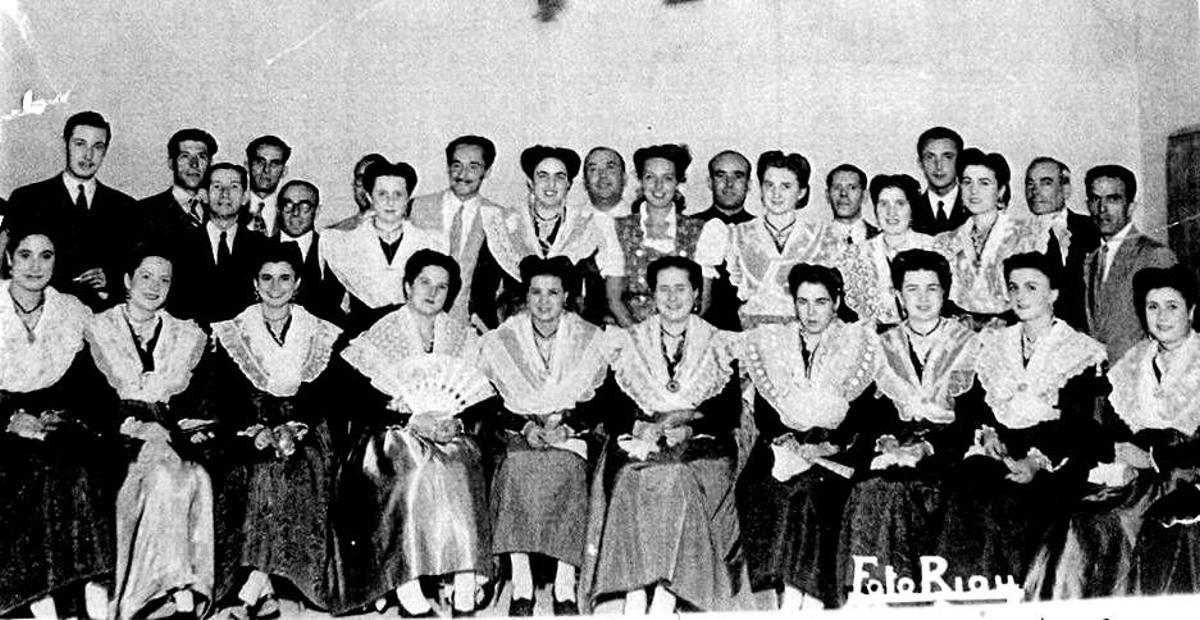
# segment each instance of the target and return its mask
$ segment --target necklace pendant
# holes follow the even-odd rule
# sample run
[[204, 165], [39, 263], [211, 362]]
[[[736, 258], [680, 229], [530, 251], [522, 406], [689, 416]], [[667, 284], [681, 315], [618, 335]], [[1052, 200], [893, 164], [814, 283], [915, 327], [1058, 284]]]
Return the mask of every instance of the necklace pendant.
[[30, 344], [34, 344], [36, 341], [36, 337], [33, 331], [28, 331], [27, 334], [27, 342]]
[[670, 379], [666, 384], [667, 390], [673, 393], [678, 392], [680, 386], [678, 382], [674, 379]]

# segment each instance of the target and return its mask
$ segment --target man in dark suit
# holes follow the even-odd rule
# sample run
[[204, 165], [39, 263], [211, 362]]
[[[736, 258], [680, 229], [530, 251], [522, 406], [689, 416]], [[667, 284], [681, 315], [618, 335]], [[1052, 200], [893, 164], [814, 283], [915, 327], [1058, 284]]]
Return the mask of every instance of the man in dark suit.
[[135, 236], [134, 202], [131, 197], [98, 181], [96, 177], [103, 163], [111, 138], [111, 126], [99, 113], [85, 110], [68, 118], [63, 131], [66, 165], [63, 171], [46, 180], [18, 188], [12, 194], [6, 225], [13, 228], [28, 218], [37, 218], [51, 225], [58, 241], [56, 266], [53, 283], [58, 290], [76, 295], [95, 310], [120, 299], [122, 266]]
[[1052, 157], [1041, 156], [1034, 159], [1028, 166], [1025, 178], [1025, 194], [1028, 208], [1038, 221], [1040, 230], [1045, 234], [1047, 256], [1063, 268], [1062, 290], [1055, 305], [1055, 314], [1077, 329], [1086, 331], [1086, 314], [1082, 274], [1084, 258], [1099, 245], [1099, 233], [1091, 217], [1069, 211], [1066, 205], [1071, 192], [1070, 168]]
[[1144, 335], [1133, 301], [1132, 280], [1137, 271], [1149, 267], [1169, 267], [1177, 262], [1175, 254], [1160, 242], [1140, 232], [1131, 220], [1130, 214], [1137, 188], [1136, 178], [1130, 170], [1118, 165], [1101, 165], [1088, 170], [1085, 179], [1089, 211], [1098, 228], [1100, 239], [1099, 246], [1085, 256], [1083, 267], [1083, 281], [1089, 334], [1107, 345], [1109, 363], [1114, 363]]
[[957, 180], [957, 159], [963, 148], [963, 139], [956, 131], [943, 127], [934, 127], [920, 134], [917, 143], [918, 162], [926, 178], [926, 190], [921, 195], [917, 204], [912, 205], [912, 230], [926, 234], [934, 235], [957, 228], [968, 219], [969, 213], [963, 204]]
[[291, 147], [275, 135], [265, 135], [252, 140], [246, 148], [246, 164], [249, 174], [248, 208], [245, 218], [250, 229], [272, 239], [278, 234], [278, 216], [277, 207], [279, 196], [280, 183], [287, 170], [287, 166], [291, 153]]
[[879, 229], [871, 225], [862, 217], [861, 208], [867, 187], [867, 176], [862, 170], [853, 164], [843, 163], [831, 169], [826, 178], [826, 196], [833, 215], [831, 230], [834, 236], [846, 245], [860, 244], [879, 233]]
[[319, 233], [314, 230], [314, 224], [320, 205], [320, 195], [317, 186], [302, 180], [291, 180], [284, 185], [279, 193], [278, 207], [279, 219], [279, 243], [286, 248], [292, 249], [299, 256], [301, 268], [299, 287], [294, 300], [318, 317], [340, 325], [345, 317], [340, 307], [344, 291], [342, 286], [329, 270], [319, 252]]
[[253, 280], [269, 241], [262, 235], [252, 232], [239, 218], [247, 203], [247, 172], [241, 165], [221, 162], [210, 167], [204, 188], [208, 196], [207, 220], [198, 237], [181, 250], [184, 255], [179, 259], [187, 284], [181, 291], [172, 286], [172, 296], [187, 318], [194, 318], [203, 325], [232, 318], [255, 301]]

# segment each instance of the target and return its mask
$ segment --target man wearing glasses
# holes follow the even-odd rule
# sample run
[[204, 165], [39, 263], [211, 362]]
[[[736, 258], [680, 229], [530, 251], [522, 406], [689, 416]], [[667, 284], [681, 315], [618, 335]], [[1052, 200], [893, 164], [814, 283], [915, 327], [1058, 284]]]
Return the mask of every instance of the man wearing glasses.
[[284, 248], [297, 252], [301, 266], [299, 288], [295, 300], [316, 316], [340, 325], [344, 317], [339, 304], [345, 290], [329, 270], [319, 251], [319, 235], [314, 226], [320, 204], [320, 194], [318, 188], [310, 182], [302, 180], [290, 180], [280, 189], [277, 203], [279, 231], [278, 239]]

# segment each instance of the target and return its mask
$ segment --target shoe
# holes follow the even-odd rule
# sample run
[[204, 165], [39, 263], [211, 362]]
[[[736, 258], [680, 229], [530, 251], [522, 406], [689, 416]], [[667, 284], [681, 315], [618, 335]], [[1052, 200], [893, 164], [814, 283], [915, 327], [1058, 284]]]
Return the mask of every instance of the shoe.
[[565, 601], [560, 601], [556, 599], [553, 602], [553, 614], [556, 616], [577, 616], [580, 614], [577, 601], [573, 600]]
[[400, 617], [405, 618], [434, 618], [438, 617], [437, 613], [432, 607], [421, 613], [413, 613], [409, 611], [401, 604], [398, 607]]
[[534, 599], [512, 598], [510, 604], [508, 615], [511, 617], [528, 617], [533, 615], [534, 607]]
[[467, 618], [474, 617], [475, 613], [475, 610], [461, 610], [452, 607], [451, 616], [453, 618]]

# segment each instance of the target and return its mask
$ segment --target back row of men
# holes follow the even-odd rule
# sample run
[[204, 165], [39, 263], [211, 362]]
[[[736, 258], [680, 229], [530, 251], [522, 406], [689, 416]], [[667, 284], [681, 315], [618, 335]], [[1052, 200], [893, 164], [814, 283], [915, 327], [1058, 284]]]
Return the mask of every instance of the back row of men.
[[[615, 227], [593, 223], [630, 216], [625, 159], [614, 149], [598, 145], [583, 158], [568, 149], [538, 146], [525, 150], [520, 159], [530, 187], [528, 234], [508, 220], [506, 241], [482, 222], [493, 212], [504, 227], [505, 215], [524, 210], [502, 208], [479, 194], [497, 156], [493, 142], [480, 136], [461, 136], [445, 148], [449, 188], [415, 198], [418, 177], [413, 167], [371, 153], [355, 163], [353, 193], [360, 213], [332, 226], [333, 233], [314, 230], [322, 194], [314, 184], [296, 178], [283, 183], [292, 148], [272, 134], [254, 139], [245, 149], [245, 165], [214, 161], [219, 145], [209, 133], [194, 128], [177, 131], [166, 144], [173, 185], [165, 191], [138, 201], [96, 180], [113, 135], [109, 122], [91, 110], [70, 116], [63, 130], [65, 167], [58, 175], [14, 190], [7, 208], [0, 202], [0, 215], [10, 227], [23, 218], [43, 218], [54, 225], [61, 248], [55, 286], [78, 297], [95, 309], [116, 303], [124, 293], [119, 268], [136, 243], [150, 243], [170, 248], [177, 265], [169, 308], [173, 315], [206, 323], [230, 318], [252, 301], [251, 279], [256, 257], [271, 243], [292, 243], [305, 266], [298, 301], [319, 316], [357, 330], [404, 302], [399, 274], [408, 255], [425, 246], [453, 255], [463, 268], [465, 294], [455, 308], [460, 317], [471, 317], [481, 328], [494, 326], [504, 317], [505, 289], [518, 279], [512, 274], [523, 253], [568, 254], [586, 273], [581, 313], [592, 321], [631, 321], [612, 300], [611, 276], [639, 278], [626, 269]], [[1028, 206], [1071, 277], [1081, 279], [1070, 271], [1103, 244], [1111, 267], [1116, 244], [1128, 236], [1136, 183], [1130, 172], [1113, 207], [1087, 187], [1091, 218], [1068, 211], [1070, 168], [1055, 159], [1039, 156], [1026, 169], [1025, 194]], [[952, 130], [936, 126], [919, 136], [916, 153], [926, 184], [911, 206], [911, 231], [932, 235], [957, 229], [972, 216], [958, 185], [963, 139]], [[881, 232], [863, 218], [862, 208], [868, 188], [867, 177], [858, 167], [843, 163], [827, 173], [825, 194], [833, 216], [826, 232], [847, 244], [860, 244]], [[712, 204], [692, 217], [701, 222], [716, 220], [731, 226], [753, 219], [744, 206], [753, 173], [749, 158], [727, 149], [707, 162]], [[718, 281], [711, 291], [710, 320], [722, 328], [738, 327], [718, 314], [737, 305], [736, 295]], [[590, 206], [568, 205], [566, 194], [581, 170]], [[655, 190], [658, 182], [635, 155], [643, 196]], [[681, 169], [677, 160], [672, 183], [684, 181], [689, 154]], [[318, 243], [325, 234], [339, 234], [346, 243]], [[808, 201], [807, 168], [804, 172], [802, 206]], [[567, 209], [587, 211], [585, 219], [566, 215]], [[582, 244], [570, 241], [582, 235], [597, 238]], [[557, 159], [560, 166], [544, 169], [545, 159]], [[652, 245], [654, 230], [647, 229], [645, 244]], [[1090, 299], [1096, 291], [1074, 290]], [[344, 255], [333, 262], [323, 253]]]

